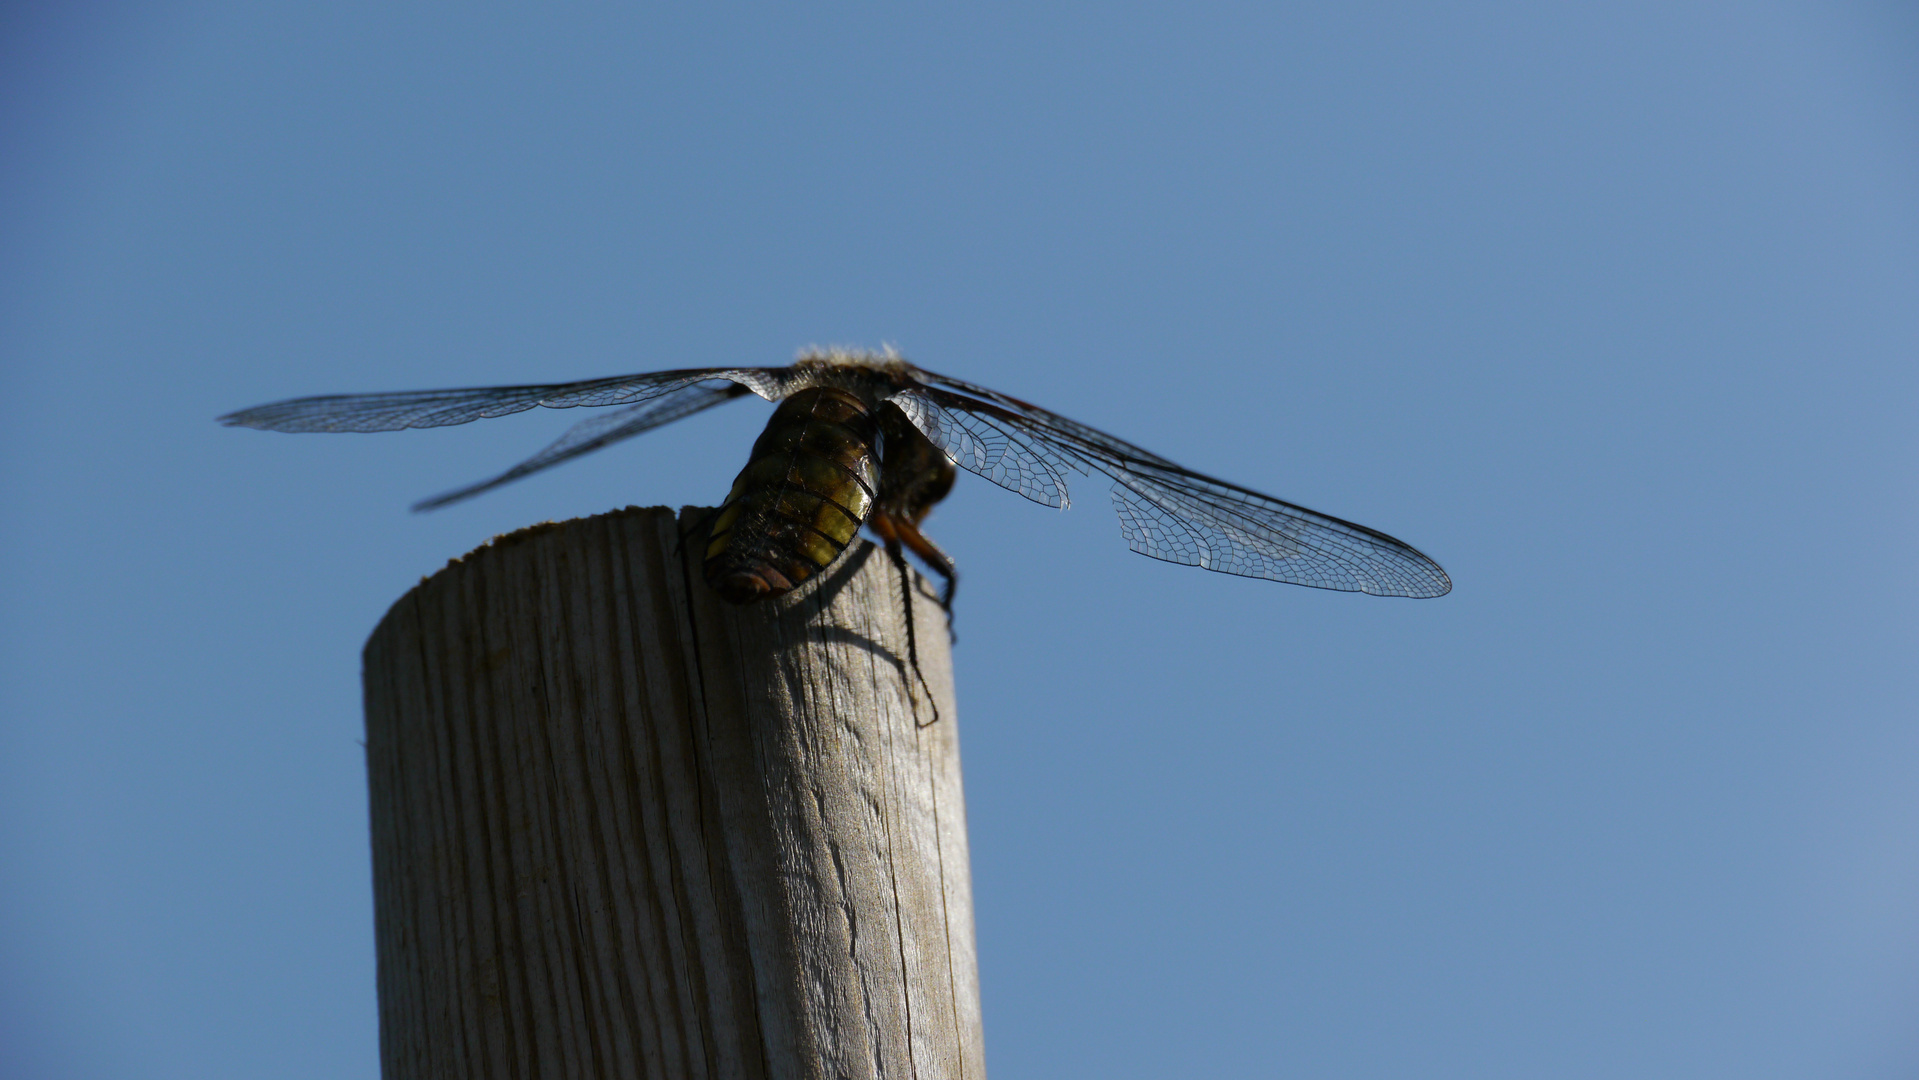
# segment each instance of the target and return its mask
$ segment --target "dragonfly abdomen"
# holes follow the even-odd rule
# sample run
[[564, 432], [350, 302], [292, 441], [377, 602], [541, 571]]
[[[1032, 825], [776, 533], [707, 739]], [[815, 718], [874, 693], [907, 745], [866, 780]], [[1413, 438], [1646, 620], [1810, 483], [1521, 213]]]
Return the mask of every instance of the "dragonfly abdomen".
[[875, 448], [879, 433], [872, 413], [857, 396], [839, 389], [819, 387], [798, 391], [782, 401], [753, 447], [751, 457], [712, 522], [703, 566], [707, 583], [731, 603], [744, 603], [789, 591], [832, 563], [854, 538], [871, 511], [880, 473]]

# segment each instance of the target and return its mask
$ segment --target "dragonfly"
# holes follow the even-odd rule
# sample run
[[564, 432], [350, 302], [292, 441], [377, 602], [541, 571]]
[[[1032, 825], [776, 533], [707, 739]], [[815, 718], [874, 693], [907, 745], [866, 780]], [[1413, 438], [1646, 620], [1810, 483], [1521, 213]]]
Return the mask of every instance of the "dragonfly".
[[748, 394], [779, 404], [725, 501], [705, 519], [704, 578], [724, 599], [741, 605], [788, 592], [828, 567], [865, 527], [877, 536], [903, 572], [905, 547], [942, 578], [941, 603], [950, 618], [957, 573], [954, 562], [920, 527], [963, 469], [1045, 506], [1067, 508], [1070, 478], [1105, 477], [1125, 540], [1133, 551], [1164, 561], [1252, 578], [1381, 596], [1432, 598], [1449, 593], [1452, 581], [1435, 561], [1393, 536], [1194, 471], [1104, 432], [998, 391], [920, 368], [888, 350], [809, 349], [784, 367], [680, 369], [554, 384], [303, 397], [241, 410], [218, 418], [225, 425], [285, 432], [370, 432], [448, 426], [544, 408], [611, 408], [579, 422], [542, 450], [497, 476], [415, 503], [416, 511], [447, 506]]

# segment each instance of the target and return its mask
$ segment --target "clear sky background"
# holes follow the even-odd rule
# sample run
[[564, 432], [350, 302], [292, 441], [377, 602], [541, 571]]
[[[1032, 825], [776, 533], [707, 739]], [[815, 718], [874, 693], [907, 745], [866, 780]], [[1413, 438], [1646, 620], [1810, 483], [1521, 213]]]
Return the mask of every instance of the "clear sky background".
[[744, 401], [465, 505], [421, 517], [407, 503], [511, 465], [580, 416], [542, 412], [455, 429], [373, 436], [285, 436], [217, 427], [218, 413], [291, 395], [561, 380], [670, 367], [785, 363], [805, 343], [894, 344], [923, 365], [1023, 396], [1203, 470], [1402, 536], [1453, 573], [1455, 593], [1424, 603], [1310, 591], [1157, 563], [1127, 552], [1099, 484], [1062, 515], [965, 476], [930, 528], [961, 562], [958, 674], [990, 1073], [995, 1077], [1910, 1078], [1919, 1066], [1919, 18], [1908, 5], [1857, 2], [785, 5], [258, 3], [13, 3], [0, 19], [0, 1071], [23, 1080], [376, 1077], [373, 943], [357, 654], [382, 612], [420, 577], [502, 530], [617, 507], [719, 500], [770, 408]]

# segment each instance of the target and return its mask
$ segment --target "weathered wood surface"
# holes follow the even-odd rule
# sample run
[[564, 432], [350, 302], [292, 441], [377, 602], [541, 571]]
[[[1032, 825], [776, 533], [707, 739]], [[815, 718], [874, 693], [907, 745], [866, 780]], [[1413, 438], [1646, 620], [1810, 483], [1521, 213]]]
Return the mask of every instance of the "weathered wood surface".
[[506, 535], [431, 576], [394, 606], [369, 641], [364, 654], [383, 1076], [400, 1078], [975, 1078], [984, 1076], [965, 826], [947, 631], [929, 587], [913, 575], [919, 659], [940, 717], [907, 666], [900, 569], [864, 542], [795, 594], [742, 609], [724, 604], [699, 579], [697, 543], [678, 553], [674, 515], [663, 509], [631, 509]]

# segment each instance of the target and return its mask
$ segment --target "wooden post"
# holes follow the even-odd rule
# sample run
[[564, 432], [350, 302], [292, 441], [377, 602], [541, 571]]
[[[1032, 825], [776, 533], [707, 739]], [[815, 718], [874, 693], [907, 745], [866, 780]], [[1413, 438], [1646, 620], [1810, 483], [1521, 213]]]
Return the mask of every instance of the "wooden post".
[[978, 1078], [984, 1076], [965, 827], [947, 629], [930, 587], [912, 574], [919, 665], [939, 710], [907, 665], [901, 570], [863, 540], [820, 577], [785, 597], [740, 609], [720, 601], [700, 579], [697, 542], [678, 551], [676, 518], [666, 509], [632, 509], [504, 535], [425, 580], [394, 606], [367, 643], [364, 660], [383, 1078], [539, 1078]]

